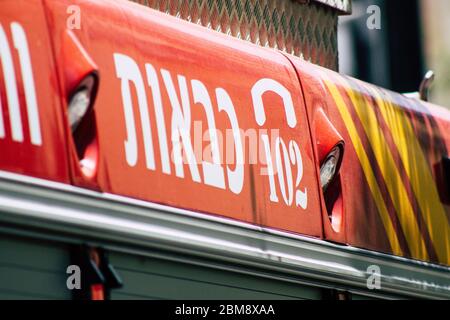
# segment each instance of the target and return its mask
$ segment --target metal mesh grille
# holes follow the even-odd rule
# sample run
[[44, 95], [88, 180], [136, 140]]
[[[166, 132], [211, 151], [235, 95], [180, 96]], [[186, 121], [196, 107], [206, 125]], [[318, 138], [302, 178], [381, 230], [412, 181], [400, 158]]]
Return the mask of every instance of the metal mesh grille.
[[304, 4], [290, 0], [131, 0], [136, 2], [180, 18], [251, 42], [263, 46], [275, 48], [300, 57], [331, 69], [336, 70], [338, 65], [337, 50], [337, 31], [338, 11], [322, 4], [308, 1]]

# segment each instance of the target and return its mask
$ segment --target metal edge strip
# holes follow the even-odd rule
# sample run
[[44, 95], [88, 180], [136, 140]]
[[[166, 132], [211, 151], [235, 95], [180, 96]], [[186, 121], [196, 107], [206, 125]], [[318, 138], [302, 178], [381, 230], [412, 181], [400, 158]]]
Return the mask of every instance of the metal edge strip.
[[367, 291], [368, 267], [376, 264], [381, 270], [381, 293], [421, 298], [450, 298], [450, 268], [330, 243], [320, 240], [290, 234], [227, 219], [109, 194], [94, 192], [67, 185], [0, 171], [0, 221], [19, 224], [21, 228], [43, 228], [54, 231], [74, 234], [82, 239], [87, 237], [135, 246], [166, 250], [255, 266], [264, 270], [281, 272], [288, 275], [305, 277], [309, 279], [359, 288]]

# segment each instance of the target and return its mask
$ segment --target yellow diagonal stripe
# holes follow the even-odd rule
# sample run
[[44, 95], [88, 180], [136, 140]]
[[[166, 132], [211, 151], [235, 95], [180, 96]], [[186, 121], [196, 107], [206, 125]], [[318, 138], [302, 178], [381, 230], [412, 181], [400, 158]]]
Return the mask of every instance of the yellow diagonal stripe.
[[349, 134], [368, 183], [369, 188], [373, 197], [378, 210], [388, 238], [393, 253], [400, 256], [403, 255], [396, 232], [391, 220], [385, 203], [374, 173], [369, 159], [354, 123], [345, 103], [342, 97], [334, 83], [328, 80], [324, 80], [324, 82], [331, 94], [337, 106], [337, 108], [345, 124]]
[[417, 199], [421, 212], [440, 262], [450, 265], [450, 230], [448, 221], [445, 210], [440, 200], [439, 194], [428, 163], [413, 129], [412, 125], [403, 110], [382, 99], [379, 93], [373, 88], [366, 86], [373, 93], [385, 121], [391, 130], [394, 141], [399, 153], [412, 187], [414, 193]]
[[339, 80], [347, 92], [365, 131], [384, 180], [395, 209], [412, 257], [416, 259], [424, 260], [428, 260], [428, 255], [426, 245], [421, 233], [413, 208], [406, 189], [391, 151], [378, 122], [375, 112], [367, 100], [362, 94], [356, 93], [344, 79], [340, 78]]

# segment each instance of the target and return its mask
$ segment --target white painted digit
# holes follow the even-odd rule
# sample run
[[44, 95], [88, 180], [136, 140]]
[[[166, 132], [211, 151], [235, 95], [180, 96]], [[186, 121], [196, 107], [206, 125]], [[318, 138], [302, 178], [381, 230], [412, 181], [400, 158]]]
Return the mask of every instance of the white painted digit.
[[[7, 96], [8, 106], [13, 141], [20, 142], [24, 141], [23, 134], [22, 121], [20, 113], [19, 104], [18, 93], [16, 83], [16, 79], [13, 62], [10, 49], [6, 35], [4, 29], [0, 24], [0, 58], [2, 62], [2, 65]], [[3, 120], [2, 118], [1, 125], [4, 137], [4, 129]]]
[[234, 107], [230, 97], [225, 90], [221, 88], [216, 88], [216, 94], [217, 102], [219, 111], [223, 111], [226, 112], [230, 121], [233, 133], [235, 150], [236, 158], [236, 163], [234, 171], [227, 165], [227, 170], [228, 184], [231, 191], [236, 194], [240, 194], [242, 190], [244, 181], [244, 161], [243, 148], [239, 125]]
[[[285, 203], [290, 206], [292, 205], [295, 197], [295, 205], [300, 207], [306, 210], [307, 204], [307, 190], [302, 191], [298, 190], [303, 176], [303, 164], [301, 156], [300, 149], [295, 141], [289, 141], [289, 151], [283, 140], [278, 136], [275, 141], [275, 163], [277, 171], [279, 186]], [[296, 128], [297, 122], [294, 106], [291, 94], [285, 87], [275, 80], [269, 79], [260, 79], [253, 87], [251, 91], [256, 122], [261, 126], [265, 124], [266, 118], [262, 96], [267, 92], [273, 92], [277, 94], [282, 98], [288, 125], [292, 128]], [[270, 201], [279, 203], [274, 176], [274, 168], [272, 160], [272, 154], [268, 135], [264, 134], [260, 136], [264, 145], [267, 164], [267, 172], [269, 179], [270, 197]], [[292, 171], [292, 165], [297, 167], [297, 175], [294, 187]]]
[[255, 117], [258, 125], [262, 126], [266, 122], [266, 117], [264, 109], [264, 105], [262, 97], [267, 92], [273, 92], [277, 94], [282, 98], [287, 120], [289, 127], [293, 128], [297, 125], [297, 121], [293, 104], [292, 98], [290, 93], [283, 85], [278, 82], [274, 80], [265, 78], [258, 81], [252, 88], [251, 92], [253, 101], [253, 105], [255, 113]]
[[[288, 151], [286, 145], [281, 137], [277, 137], [275, 144], [275, 149], [277, 173], [280, 189], [285, 203], [290, 206], [293, 202], [293, 180], [290, 159]], [[286, 177], [286, 186], [285, 183], [285, 179]], [[287, 184], [287, 190], [285, 189]], [[282, 162], [284, 158], [284, 163]]]
[[[303, 177], [303, 164], [300, 149], [297, 143], [291, 140], [289, 144], [289, 151], [292, 164], [297, 166], [297, 175], [296, 179], [295, 188], [296, 189], [300, 187], [300, 183]], [[307, 189], [305, 187], [304, 191], [296, 190], [295, 198], [296, 206], [300, 206], [302, 209], [306, 209], [308, 201], [307, 193]]]
[[[175, 166], [176, 177], [184, 178], [184, 174], [182, 152], [182, 147], [183, 147], [189, 166], [193, 181], [197, 182], [201, 182], [201, 180], [192, 146], [190, 134], [191, 121], [190, 110], [190, 105], [186, 79], [184, 76], [178, 75], [178, 83], [180, 91], [181, 101], [181, 105], [174, 86], [170, 72], [161, 68], [161, 72], [172, 108], [172, 135], [171, 137], [173, 146], [172, 149]], [[181, 110], [182, 107], [183, 113]]]
[[130, 90], [130, 82], [133, 83], [136, 89], [140, 114], [144, 145], [146, 164], [147, 168], [151, 170], [155, 170], [155, 165], [151, 127], [149, 117], [147, 101], [143, 79], [136, 63], [133, 59], [125, 55], [115, 53], [114, 58], [117, 77], [121, 79], [121, 87], [127, 134], [127, 139], [125, 142], [125, 150], [127, 163], [132, 167], [136, 165], [138, 157], [137, 143], [136, 138], [136, 132], [132, 101]]
[[202, 166], [204, 178], [204, 183], [218, 188], [225, 189], [225, 183], [224, 172], [220, 162], [220, 155], [217, 134], [212, 105], [207, 89], [204, 84], [197, 80], [192, 80], [191, 83], [194, 103], [202, 104], [206, 114], [211, 147], [212, 159], [212, 163], [207, 161], [202, 160]]
[[11, 24], [11, 30], [15, 48], [18, 50], [22, 77], [24, 83], [25, 95], [27, 107], [27, 112], [30, 131], [31, 139], [31, 143], [38, 146], [42, 145], [42, 140], [36, 95], [36, 94], [32, 68], [28, 45], [25, 33], [21, 25], [15, 22]]
[[0, 139], [5, 138], [5, 129], [4, 125], [3, 114], [2, 109], [3, 111], [1, 97], [0, 95]]
[[159, 83], [157, 74], [155, 69], [152, 65], [147, 63], [145, 66], [146, 70], [148, 85], [152, 88], [153, 102], [156, 116], [159, 142], [161, 158], [162, 168], [163, 173], [167, 174], [171, 174], [170, 159], [168, 149], [167, 140], [166, 129], [161, 95]]
[[270, 201], [273, 202], [278, 203], [279, 201], [276, 190], [274, 175], [275, 175], [274, 170], [273, 162], [272, 161], [272, 157], [269, 139], [267, 134], [262, 134], [261, 136], [261, 140], [263, 141], [266, 160], [267, 166], [267, 174], [269, 178], [270, 197]]

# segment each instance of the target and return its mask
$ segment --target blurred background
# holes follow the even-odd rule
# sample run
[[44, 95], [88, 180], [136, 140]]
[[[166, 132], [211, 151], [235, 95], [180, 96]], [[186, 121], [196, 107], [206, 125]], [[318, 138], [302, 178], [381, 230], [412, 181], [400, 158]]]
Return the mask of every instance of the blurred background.
[[[427, 70], [432, 69], [437, 76], [431, 89], [430, 101], [450, 108], [450, 1], [446, 0], [352, 0], [353, 15], [339, 17], [338, 39], [339, 49], [339, 67], [341, 72], [398, 92], [412, 92], [418, 90], [420, 82]], [[380, 29], [369, 29], [366, 22], [375, 11], [366, 12], [371, 5], [377, 5], [380, 9]]]

